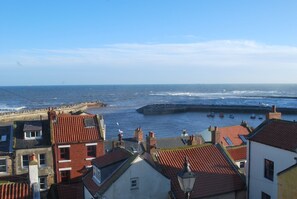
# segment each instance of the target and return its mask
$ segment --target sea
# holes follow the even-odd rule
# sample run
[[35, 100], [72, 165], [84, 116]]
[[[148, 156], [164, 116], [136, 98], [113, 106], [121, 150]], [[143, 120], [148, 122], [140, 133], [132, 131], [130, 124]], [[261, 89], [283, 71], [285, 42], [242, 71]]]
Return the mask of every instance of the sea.
[[[213, 118], [206, 117], [207, 113], [201, 112], [192, 112], [156, 115], [144, 115], [137, 112], [136, 109], [149, 104], [177, 103], [186, 104], [227, 105], [250, 105], [286, 107], [297, 107], [297, 84], [209, 84], [175, 85], [171, 85], [118, 85], [48, 86], [14, 86], [0, 87], [0, 112], [11, 112], [61, 106], [83, 102], [100, 101], [108, 105], [103, 108], [91, 108], [87, 110], [90, 113], [103, 115], [106, 125], [107, 139], [116, 139], [119, 131], [123, 132], [124, 137], [132, 137], [135, 129], [141, 127], [144, 133], [148, 134], [149, 131], [153, 131], [157, 137], [168, 137], [179, 136], [184, 129], [190, 134], [196, 134], [206, 129], [210, 126], [216, 126], [221, 127], [225, 126], [238, 125], [244, 120], [251, 126], [255, 128], [264, 121], [265, 115], [257, 115], [256, 119], [251, 119], [250, 114], [234, 113], [232, 119], [226, 115], [223, 119], [217, 115]], [[282, 119], [291, 120], [297, 120], [297, 115], [283, 115]]]

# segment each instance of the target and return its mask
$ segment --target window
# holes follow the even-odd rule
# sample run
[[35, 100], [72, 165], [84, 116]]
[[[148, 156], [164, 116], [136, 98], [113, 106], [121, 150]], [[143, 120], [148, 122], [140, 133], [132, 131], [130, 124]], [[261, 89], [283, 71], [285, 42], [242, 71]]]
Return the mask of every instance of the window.
[[0, 159], [0, 173], [3, 172], [7, 172], [6, 167], [7, 169], [6, 160], [7, 159]]
[[225, 140], [229, 146], [233, 146], [233, 144], [230, 138], [228, 137], [224, 137]]
[[96, 157], [96, 145], [91, 145], [93, 146], [87, 146], [87, 157]]
[[241, 162], [240, 163], [240, 168], [244, 168], [245, 164], [245, 162], [243, 161]]
[[131, 178], [130, 181], [130, 188], [133, 189], [138, 189], [139, 187], [139, 185], [138, 178]]
[[265, 178], [269, 179], [269, 180], [273, 181], [274, 173], [274, 162], [269, 160], [265, 159], [264, 166], [265, 167], [264, 174]]
[[69, 148], [67, 147], [63, 148], [60, 148], [60, 159], [65, 160], [69, 160], [70, 158], [69, 152]]
[[39, 178], [40, 190], [46, 190], [47, 188], [47, 177], [41, 177]]
[[247, 142], [247, 140], [245, 136], [243, 135], [239, 135], [240, 138], [245, 145]]
[[64, 170], [66, 171], [61, 171], [61, 182], [64, 183], [68, 183], [70, 180], [70, 170]]
[[98, 169], [95, 165], [93, 168], [93, 179], [95, 179], [95, 182], [98, 186], [101, 182], [101, 173], [100, 169]]
[[262, 192], [262, 194], [261, 199], [271, 199], [271, 196], [264, 192]]
[[29, 155], [23, 155], [22, 158], [22, 165], [23, 169], [24, 167], [28, 167], [29, 165]]
[[42, 137], [42, 131], [27, 131], [23, 134], [25, 134], [25, 139], [41, 139]]
[[5, 142], [7, 139], [7, 135], [2, 135], [1, 138], [0, 142]]
[[46, 154], [39, 154], [39, 166], [46, 166]]

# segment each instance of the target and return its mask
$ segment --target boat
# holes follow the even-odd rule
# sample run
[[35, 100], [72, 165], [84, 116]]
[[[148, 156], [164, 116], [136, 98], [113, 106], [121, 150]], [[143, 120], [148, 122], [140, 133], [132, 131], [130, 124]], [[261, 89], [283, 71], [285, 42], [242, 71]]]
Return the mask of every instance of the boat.
[[209, 114], [208, 112], [207, 117], [211, 117], [214, 118], [215, 117], [215, 113], [213, 112], [210, 113]]
[[234, 119], [234, 115], [232, 113], [231, 115], [230, 113], [229, 118]]
[[261, 120], [264, 118], [262, 116], [258, 116], [258, 119]]
[[249, 117], [252, 119], [256, 119], [256, 115], [254, 114], [253, 114]]

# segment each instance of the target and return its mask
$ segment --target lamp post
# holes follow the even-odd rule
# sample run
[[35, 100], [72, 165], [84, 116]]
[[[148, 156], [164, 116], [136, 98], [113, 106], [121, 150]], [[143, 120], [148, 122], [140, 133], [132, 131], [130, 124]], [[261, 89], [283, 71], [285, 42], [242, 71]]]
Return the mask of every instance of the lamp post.
[[180, 187], [185, 194], [185, 198], [188, 199], [190, 198], [190, 193], [193, 189], [194, 184], [196, 179], [196, 174], [191, 171], [189, 162], [188, 161], [188, 157], [186, 156], [184, 160], [184, 166], [182, 171], [177, 174], [178, 180]]

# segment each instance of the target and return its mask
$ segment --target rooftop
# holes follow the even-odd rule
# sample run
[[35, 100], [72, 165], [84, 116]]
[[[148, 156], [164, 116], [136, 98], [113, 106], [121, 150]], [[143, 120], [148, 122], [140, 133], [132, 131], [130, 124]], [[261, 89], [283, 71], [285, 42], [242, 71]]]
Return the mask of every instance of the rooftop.
[[100, 133], [98, 125], [97, 117], [98, 116], [89, 114], [90, 115], [80, 115], [62, 114], [58, 114], [55, 121], [53, 121], [53, 126], [54, 142], [57, 143], [73, 143], [80, 142], [97, 141], [102, 139]]
[[296, 152], [297, 148], [297, 122], [275, 119], [271, 119], [273, 120], [267, 120], [257, 127], [249, 137], [249, 140], [271, 146], [290, 151], [295, 152]]
[[[14, 137], [16, 138], [15, 143], [15, 149], [37, 148], [43, 147], [47, 147], [51, 146], [50, 137], [50, 126], [48, 120], [40, 120], [38, 121], [17, 121], [14, 123], [16, 127], [15, 126], [14, 133]], [[37, 125], [39, 130], [40, 126], [42, 127], [42, 138], [40, 139], [34, 139], [26, 140], [24, 137], [24, 129], [25, 129], [31, 126], [32, 128], [32, 124], [37, 127]]]
[[227, 149], [228, 152], [234, 161], [244, 160], [247, 159], [247, 148], [245, 144], [244, 146], [243, 146], [228, 148]]
[[30, 199], [31, 197], [31, 191], [30, 187], [28, 183], [14, 183], [8, 182], [10, 183], [6, 183], [0, 184], [0, 198], [3, 199]]
[[83, 183], [81, 182], [77, 182], [79, 183], [63, 184], [53, 184], [50, 189], [47, 196], [48, 199], [82, 199], [84, 198], [83, 193], [84, 193], [83, 188]]
[[187, 147], [189, 148], [170, 150], [162, 150], [158, 152], [156, 156], [159, 163], [165, 175], [171, 179], [172, 183], [172, 190], [177, 198], [183, 198], [184, 194], [180, 188], [177, 178], [177, 173], [181, 171], [183, 167], [184, 157], [186, 156], [189, 158], [190, 168], [197, 176], [191, 196], [192, 198], [196, 198], [205, 197], [213, 195], [217, 195], [225, 193], [244, 189], [245, 185], [244, 181], [232, 163], [227, 158], [226, 154], [224, 154], [223, 149], [218, 145], [202, 145], [204, 146]]
[[0, 126], [0, 155], [10, 153], [12, 153], [12, 136], [13, 130], [12, 126]]

